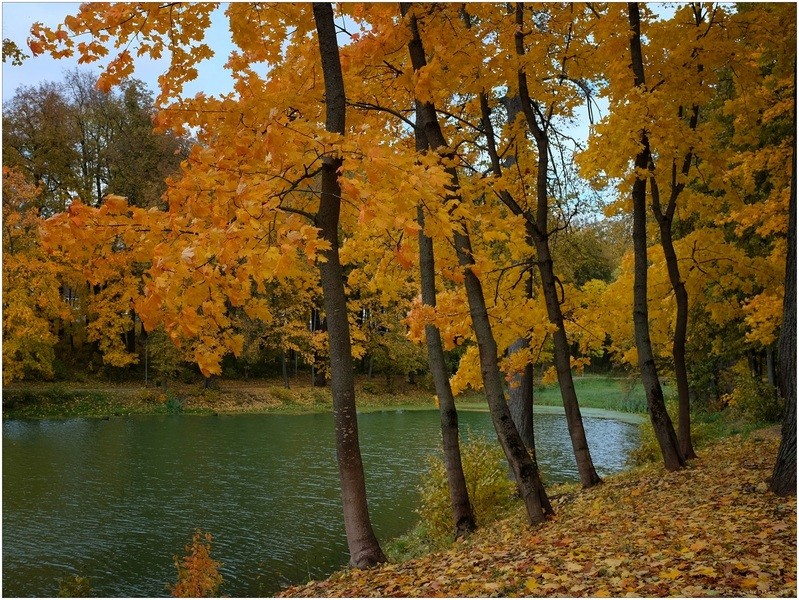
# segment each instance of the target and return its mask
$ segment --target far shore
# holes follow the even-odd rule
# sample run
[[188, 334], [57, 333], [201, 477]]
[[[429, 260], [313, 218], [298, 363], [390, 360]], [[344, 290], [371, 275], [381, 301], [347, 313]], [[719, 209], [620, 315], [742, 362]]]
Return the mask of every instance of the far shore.
[[[117, 383], [94, 382], [16, 383], [3, 388], [3, 419], [93, 417], [108, 418], [118, 416], [178, 413], [204, 415], [258, 414], [265, 413], [298, 414], [330, 411], [333, 407], [330, 387], [313, 387], [306, 378], [293, 378], [288, 389], [281, 378], [250, 380], [216, 380], [208, 389], [201, 383], [169, 383], [165, 386], [147, 385], [130, 381]], [[614, 377], [595, 376], [576, 379], [581, 412], [584, 417], [605, 418], [636, 424], [644, 422], [647, 417], [641, 411], [640, 391], [632, 395], [629, 382]], [[388, 382], [383, 378], [359, 378], [356, 387], [356, 401], [359, 412], [394, 410], [437, 410], [434, 392], [422, 386], [399, 382]], [[543, 414], [563, 414], [558, 386], [536, 388], [534, 405], [536, 412]], [[488, 407], [481, 391], [470, 390], [456, 397], [457, 409], [464, 411], [487, 411]]]

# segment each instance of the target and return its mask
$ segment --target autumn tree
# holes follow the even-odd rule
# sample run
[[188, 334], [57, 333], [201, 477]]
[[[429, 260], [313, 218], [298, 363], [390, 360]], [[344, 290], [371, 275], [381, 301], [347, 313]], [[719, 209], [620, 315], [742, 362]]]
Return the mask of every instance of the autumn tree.
[[[165, 197], [170, 209], [165, 213], [114, 204], [115, 214], [99, 213], [110, 203], [88, 211], [95, 233], [118, 231], [124, 246], [147, 252], [152, 263], [144, 277], [143, 293], [133, 301], [148, 331], [162, 323], [169, 336], [187, 350], [206, 376], [219, 372], [221, 358], [228, 353], [241, 354], [244, 339], [236, 330], [231, 310], [242, 310], [252, 318], [262, 318], [270, 311], [264, 297], [266, 282], [286, 279], [309, 264], [318, 264], [324, 299], [345, 522], [352, 563], [362, 568], [385, 560], [370, 525], [357, 434], [350, 333], [338, 239], [342, 190], [339, 181], [345, 155], [345, 95], [331, 5], [282, 5], [259, 11], [246, 4], [231, 4], [227, 10], [238, 49], [228, 64], [237, 83], [238, 97], [180, 99], [182, 111], [162, 110], [155, 118], [157, 127], [181, 132], [196, 126], [199, 135], [179, 178], [170, 180]], [[176, 9], [118, 4], [104, 7], [84, 5], [78, 16], [66, 19], [72, 33], [109, 31], [119, 48], [134, 34], [155, 55], [169, 45], [173, 60], [161, 83], [159, 104], [179, 96], [181, 84], [196, 73], [194, 65], [211, 51], [202, 41], [211, 5], [186, 5]], [[123, 50], [101, 75], [99, 87], [106, 90], [133, 70], [129, 54]], [[70, 50], [75, 45], [70, 37], [35, 28], [34, 51], [64, 43]], [[264, 80], [250, 66], [266, 59], [274, 68]], [[83, 58], [105, 52], [94, 42], [80, 47]], [[325, 103], [318, 102], [323, 90], [309, 74], [321, 68]], [[285, 56], [280, 48], [289, 37], [292, 42]], [[303, 43], [315, 31], [318, 44]], [[185, 34], [180, 40], [171, 34], [178, 30]]]
[[[37, 201], [40, 216], [46, 217], [64, 211], [74, 199], [97, 207], [109, 193], [123, 194], [132, 204], [147, 207], [161, 206], [161, 196], [166, 188], [165, 178], [176, 171], [184, 154], [185, 141], [172, 135], [155, 135], [152, 130], [152, 97], [142, 83], [135, 80], [122, 81], [119, 93], [99, 91], [95, 86], [97, 79], [86, 71], [73, 70], [67, 73], [63, 82], [42, 84], [37, 88], [20, 88], [3, 110], [3, 160], [26, 173], [42, 189]], [[87, 319], [70, 319], [58, 329], [63, 346], [76, 350], [75, 341], [85, 337], [92, 343], [77, 353], [84, 366], [90, 359], [90, 354], [99, 350], [107, 364], [128, 365], [137, 353], [136, 332], [140, 324], [129, 303], [131, 296], [121, 297], [119, 287], [96, 281], [90, 285], [73, 276], [63, 261], [60, 270], [63, 295], [68, 296], [76, 308], [82, 308]], [[146, 260], [139, 265], [126, 265], [130, 275], [124, 279], [127, 285], [135, 285], [134, 278], [140, 275]], [[126, 352], [113, 350], [115, 336], [125, 336]], [[112, 307], [121, 312], [114, 314], [105, 311]], [[77, 263], [76, 270], [81, 272], [85, 265]]]
[[[466, 535], [476, 529], [476, 520], [464, 473], [460, 449], [460, 440], [456, 405], [446, 366], [443, 344], [439, 328], [433, 323], [427, 323], [424, 330], [427, 349], [428, 364], [433, 380], [439, 405], [444, 461], [454, 525], [455, 538]], [[437, 302], [434, 241], [425, 232], [425, 208], [420, 205], [418, 209], [419, 235], [419, 267], [422, 305], [431, 309], [435, 309]], [[429, 140], [418, 122], [414, 129], [416, 142], [415, 148], [417, 152], [426, 152], [429, 148]], [[419, 106], [417, 100], [417, 115]]]
[[[459, 263], [462, 269], [472, 323], [478, 342], [483, 383], [496, 432], [515, 477], [531, 523], [541, 522], [552, 509], [538, 474], [537, 464], [532, 460], [512, 421], [506, 401], [497, 358], [497, 346], [491, 328], [481, 282], [474, 270], [475, 262], [471, 242], [466, 223], [462, 221], [453, 228], [453, 240]], [[435, 106], [432, 102], [416, 98], [417, 119], [429, 146], [449, 163], [454, 158], [440, 127]], [[411, 33], [408, 48], [412, 66], [417, 74], [427, 66], [427, 60], [414, 7], [402, 3], [401, 10]], [[445, 201], [454, 208], [464, 202], [461, 193], [457, 168], [445, 164], [445, 170], [450, 179]]]
[[119, 92], [103, 92], [96, 88], [97, 78], [86, 71], [74, 70], [66, 73], [63, 82], [42, 84], [35, 88], [20, 88], [3, 109], [3, 163], [23, 169], [42, 189], [41, 199], [43, 214], [48, 216], [65, 209], [73, 197], [87, 204], [98, 205], [106, 193], [126, 196], [133, 205], [147, 207], [159, 205], [165, 188], [165, 178], [178, 170], [180, 162], [186, 156], [185, 141], [170, 134], [157, 135], [152, 132], [152, 97], [142, 82], [131, 79], [121, 82]]
[[37, 187], [41, 188], [39, 199], [41, 213], [46, 217], [65, 209], [75, 190], [71, 183], [76, 174], [73, 170], [77, 162], [77, 153], [70, 135], [69, 122], [69, 105], [55, 83], [43, 83], [36, 87], [18, 89], [10, 101], [3, 105], [3, 165], [16, 168], [27, 174]]
[[[334, 403], [333, 411], [335, 423], [338, 462], [342, 489], [345, 525], [352, 564], [360, 568], [371, 566], [386, 561], [369, 522], [363, 466], [359, 447], [351, 345], [343, 274], [339, 258], [338, 230], [341, 196], [338, 174], [343, 162], [341, 157], [325, 156], [322, 160], [320, 200], [315, 222], [329, 247], [321, 252], [320, 273], [328, 325], [331, 371], [331, 385]], [[329, 3], [315, 3], [313, 8], [324, 77], [327, 131], [345, 135], [346, 100], [332, 7]]]
[[[647, 243], [646, 220], [647, 206], [646, 189], [647, 185], [646, 174], [651, 158], [647, 131], [643, 128], [640, 132], [641, 149], [635, 156], [635, 178], [632, 185], [633, 219], [633, 240], [635, 260], [634, 301], [633, 317], [639, 366], [642, 380], [646, 393], [650, 417], [663, 457], [667, 470], [675, 470], [684, 466], [685, 462], [670, 417], [667, 412], [650, 339], [647, 294]], [[646, 85], [641, 40], [639, 7], [637, 3], [628, 3], [629, 26], [632, 31], [629, 43], [629, 49], [635, 89], [644, 90]]]
[[796, 377], [796, 342], [797, 338], [796, 319], [796, 279], [797, 275], [796, 252], [796, 224], [797, 215], [796, 196], [797, 192], [796, 155], [795, 140], [794, 146], [789, 211], [789, 219], [786, 264], [783, 318], [779, 340], [780, 373], [783, 396], [785, 400], [785, 413], [783, 417], [782, 438], [770, 486], [772, 491], [783, 496], [796, 494], [796, 406], [797, 400]]
[[39, 189], [18, 171], [4, 166], [2, 178], [2, 218], [3, 236], [2, 240], [3, 258], [2, 264], [3, 364], [3, 382], [7, 383], [30, 376], [52, 378], [54, 374], [55, 347], [60, 320], [71, 317], [70, 307], [62, 301], [61, 289], [57, 269], [42, 250], [40, 243], [40, 222], [38, 216]]
[[[601, 482], [591, 459], [572, 376], [571, 356], [558, 294], [558, 280], [554, 272], [550, 241], [553, 229], [550, 225], [550, 213], [549, 200], [551, 193], [549, 184], [552, 116], [555, 109], [555, 101], [543, 106], [531, 97], [528, 84], [528, 68], [525, 56], [525, 11], [523, 3], [517, 3], [515, 11], [515, 23], [517, 27], [514, 37], [516, 57], [519, 63], [515, 88], [521, 104], [521, 111], [528, 129], [534, 140], [537, 153], [537, 165], [535, 189], [535, 206], [525, 211], [506, 193], [503, 198], [514, 212], [524, 214], [528, 236], [533, 242], [549, 319], [555, 329], [553, 333], [555, 364], [573, 448], [583, 486], [590, 487]], [[567, 59], [564, 55], [561, 63], [561, 79], [567, 79]], [[569, 32], [565, 44], [567, 48], [571, 42]]]

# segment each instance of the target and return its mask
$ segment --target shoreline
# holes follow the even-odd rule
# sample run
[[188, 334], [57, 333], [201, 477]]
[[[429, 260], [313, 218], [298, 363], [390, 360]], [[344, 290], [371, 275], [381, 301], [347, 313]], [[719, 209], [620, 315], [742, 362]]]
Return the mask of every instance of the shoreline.
[[[330, 412], [333, 408], [330, 387], [314, 387], [306, 379], [291, 380], [291, 387], [286, 389], [282, 379], [234, 380], [217, 381], [208, 389], [200, 383], [171, 383], [165, 387], [126, 382], [116, 384], [103, 382], [25, 383], [6, 386], [2, 389], [3, 419], [52, 419], [76, 417], [101, 418], [136, 415], [194, 414], [199, 415], [268, 414], [302, 414]], [[356, 384], [356, 404], [359, 413], [396, 410], [437, 410], [434, 392], [422, 386], [399, 382], [395, 385], [388, 385], [383, 380], [359, 378]], [[639, 425], [646, 420], [646, 412], [640, 412], [641, 406], [626, 402], [630, 392], [622, 387], [623, 380], [599, 376], [594, 378], [584, 378], [584, 395], [581, 399], [580, 410], [584, 417], [612, 419]], [[557, 385], [536, 389], [534, 411], [541, 414], [564, 414]], [[456, 408], [461, 411], [489, 411], [481, 391], [468, 390], [456, 397]]]

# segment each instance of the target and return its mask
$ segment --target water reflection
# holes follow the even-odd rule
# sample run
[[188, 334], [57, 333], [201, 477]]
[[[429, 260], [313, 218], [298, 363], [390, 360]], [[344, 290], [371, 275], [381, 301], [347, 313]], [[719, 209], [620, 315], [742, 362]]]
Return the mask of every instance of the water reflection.
[[[176, 578], [171, 556], [180, 553], [196, 527], [214, 533], [214, 557], [223, 563], [224, 593], [233, 596], [267, 596], [288, 583], [323, 577], [347, 561], [335, 458], [331, 415], [246, 415], [211, 417], [132, 417], [108, 420], [10, 421], [3, 422], [3, 591], [6, 596], [53, 596], [58, 590], [58, 579], [79, 570], [91, 578], [95, 596], [165, 596], [165, 583]], [[377, 536], [384, 540], [405, 533], [414, 523], [419, 471], [429, 453], [437, 451], [440, 434], [436, 411], [388, 411], [358, 415], [370, 505]], [[557, 415], [536, 415], [536, 436], [539, 456], [547, 482], [578, 479], [564, 417]], [[585, 427], [598, 472], [605, 474], [620, 470], [639, 436], [636, 426], [604, 419], [585, 419]], [[495, 435], [487, 413], [461, 413], [461, 423], [478, 434]]]

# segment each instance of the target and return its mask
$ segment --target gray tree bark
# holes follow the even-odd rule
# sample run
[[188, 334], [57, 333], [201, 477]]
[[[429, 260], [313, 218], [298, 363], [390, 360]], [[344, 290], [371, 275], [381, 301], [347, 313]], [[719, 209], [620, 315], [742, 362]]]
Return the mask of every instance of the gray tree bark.
[[[796, 139], [794, 139], [792, 177], [789, 204], [789, 226], [788, 230], [785, 285], [783, 312], [783, 320], [778, 341], [778, 364], [782, 393], [785, 399], [785, 411], [782, 428], [782, 438], [775, 465], [770, 486], [773, 492], [782, 496], [796, 495], [797, 462], [796, 445], [796, 434], [797, 416], [796, 412], [797, 396], [796, 378], [797, 306], [797, 265], [796, 261], [797, 243], [796, 233], [797, 221], [797, 206]], [[796, 120], [796, 109], [793, 116]]]
[[[647, 274], [648, 268], [646, 222], [646, 179], [637, 176], [632, 188], [633, 211], [634, 281], [633, 318], [640, 373], [646, 394], [649, 414], [661, 450], [666, 470], [676, 470], [682, 468], [685, 463], [673, 425], [666, 409], [663, 393], [659, 380], [650, 338], [648, 315], [647, 286]], [[642, 52], [640, 41], [640, 21], [638, 3], [628, 3], [628, 16], [631, 29], [630, 46], [632, 65], [636, 88], [645, 86]], [[635, 168], [638, 173], [644, 172], [649, 166], [651, 155], [648, 137], [643, 129], [641, 135], [642, 150], [635, 157]]]
[[[514, 475], [531, 524], [542, 522], [553, 509], [538, 475], [537, 465], [527, 451], [513, 423], [504, 394], [504, 389], [497, 358], [497, 347], [489, 320], [481, 283], [473, 271], [474, 262], [469, 234], [465, 227], [454, 234], [453, 239], [459, 262], [463, 269], [470, 313], [478, 345], [482, 377], [493, 423], [503, 450]], [[430, 147], [443, 154], [451, 153], [440, 127], [434, 105], [428, 102], [417, 102], [417, 126], [421, 126]], [[411, 35], [408, 46], [413, 68], [418, 71], [426, 65], [426, 58], [415, 15], [410, 10], [410, 4], [402, 3], [400, 7], [402, 15], [407, 20]], [[461, 202], [457, 170], [450, 166], [446, 170], [451, 179], [448, 202]]]
[[[339, 255], [338, 229], [341, 191], [338, 179], [338, 170], [342, 164], [341, 157], [327, 156], [323, 158], [320, 205], [316, 216], [316, 225], [320, 228], [322, 237], [330, 243], [330, 249], [323, 252], [325, 261], [319, 263], [325, 310], [327, 317], [337, 457], [342, 491], [344, 520], [351, 565], [360, 568], [373, 566], [386, 560], [373, 531], [369, 516], [363, 465], [359, 445], [352, 356], [344, 281]], [[331, 3], [314, 3], [313, 8], [324, 75], [326, 110], [326, 130], [344, 135], [345, 130], [345, 92]]]

